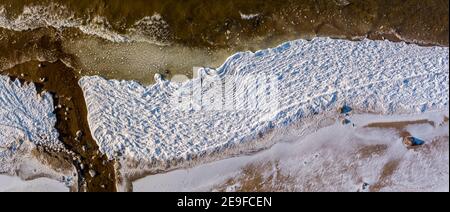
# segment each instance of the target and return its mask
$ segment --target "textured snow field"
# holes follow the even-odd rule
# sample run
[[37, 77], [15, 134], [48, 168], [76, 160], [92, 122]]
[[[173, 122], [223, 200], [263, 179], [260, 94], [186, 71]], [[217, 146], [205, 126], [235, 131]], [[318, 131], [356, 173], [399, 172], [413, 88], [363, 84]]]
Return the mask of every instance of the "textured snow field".
[[47, 147], [54, 150], [60, 150], [65, 148], [58, 139], [58, 133], [54, 127], [56, 122], [56, 117], [53, 113], [54, 109], [52, 97], [49, 93], [37, 94], [35, 86], [31, 83], [22, 85], [18, 80], [12, 81], [7, 76], [0, 76], [0, 173], [5, 173], [12, 172], [22, 159], [20, 159], [20, 155], [26, 153], [36, 146], [40, 146]]
[[[289, 130], [289, 134], [280, 134], [274, 138], [279, 141], [271, 148], [251, 156], [243, 156], [210, 163], [187, 169], [182, 169], [146, 177], [133, 182], [133, 191], [209, 191], [219, 189], [231, 191], [241, 188], [246, 184], [253, 183], [252, 190], [260, 187], [261, 191], [367, 191], [371, 189], [376, 189], [380, 191], [449, 191], [449, 174], [448, 123], [443, 123], [443, 115], [449, 116], [447, 111], [404, 116], [357, 115], [349, 117], [358, 127], [337, 123], [304, 137], [299, 137], [299, 132], [295, 129]], [[407, 130], [412, 134], [426, 140], [426, 144], [418, 149], [411, 150], [406, 149], [398, 132], [389, 129], [363, 128], [369, 123], [377, 122], [412, 121], [424, 119], [432, 120], [436, 123], [436, 127], [426, 126], [420, 124], [407, 126]], [[251, 174], [245, 168], [250, 165], [256, 165]], [[368, 184], [367, 188], [363, 189], [364, 182]], [[233, 183], [228, 183], [231, 178]], [[386, 171], [392, 169], [392, 172]]]
[[55, 180], [50, 179], [46, 178], [39, 178], [34, 180], [28, 181], [24, 181], [17, 177], [15, 177], [0, 175], [0, 192], [68, 192], [69, 188], [62, 183]]
[[[163, 81], [159, 75], [155, 76], [158, 82], [154, 85], [146, 87], [131, 81], [106, 80], [99, 77], [83, 77], [79, 83], [84, 92], [88, 107], [90, 128], [102, 151], [112, 158], [122, 155], [128, 159], [142, 162], [169, 161], [181, 159], [189, 159], [193, 156], [219, 152], [230, 147], [250, 141], [258, 141], [263, 134], [289, 125], [312, 115], [334, 111], [339, 107], [346, 104], [362, 112], [373, 112], [381, 114], [414, 114], [448, 107], [449, 59], [448, 47], [422, 47], [385, 41], [375, 41], [365, 40], [357, 42], [324, 38], [316, 38], [311, 41], [298, 40], [285, 43], [275, 48], [254, 52], [244, 52], [233, 55], [218, 69], [201, 68], [196, 79], [181, 83]], [[235, 86], [212, 86], [229, 79], [235, 80]], [[200, 91], [196, 88], [200, 84]]]

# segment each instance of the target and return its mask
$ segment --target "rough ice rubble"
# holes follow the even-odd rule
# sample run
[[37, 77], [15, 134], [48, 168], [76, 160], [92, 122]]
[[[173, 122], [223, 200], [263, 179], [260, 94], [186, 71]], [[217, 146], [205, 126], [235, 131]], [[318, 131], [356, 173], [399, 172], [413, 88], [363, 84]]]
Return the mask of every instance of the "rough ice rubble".
[[[146, 161], [179, 159], [220, 150], [237, 144], [256, 139], [263, 132], [288, 125], [306, 116], [332, 110], [344, 104], [350, 105], [360, 110], [385, 114], [402, 113], [419, 113], [433, 109], [448, 107], [449, 58], [447, 47], [422, 47], [385, 41], [375, 41], [365, 40], [356, 42], [323, 38], [317, 38], [310, 41], [298, 40], [285, 43], [276, 48], [254, 52], [244, 52], [233, 55], [218, 69], [201, 69], [199, 78], [183, 83], [163, 81], [157, 75], [158, 83], [152, 86], [145, 87], [135, 82], [126, 81], [106, 80], [99, 77], [84, 77], [79, 82], [84, 92], [88, 107], [90, 128], [102, 151], [111, 158], [124, 154], [127, 158]], [[238, 110], [203, 110], [204, 106], [210, 106], [195, 97], [190, 100], [183, 111], [173, 105], [173, 96], [186, 99], [201, 79], [202, 86], [202, 94], [211, 93], [207, 85], [234, 76], [239, 82], [233, 92], [223, 92], [224, 99], [245, 94], [260, 89], [262, 82], [248, 82], [254, 76], [275, 76], [277, 98], [258, 102], [261, 109], [255, 110], [240, 109], [249, 102], [239, 103], [233, 106]], [[254, 93], [259, 98], [261, 93]], [[248, 86], [245, 90], [242, 85]]]
[[9, 163], [21, 153], [25, 153], [33, 147], [38, 145], [50, 148], [56, 150], [64, 148], [62, 144], [58, 139], [58, 133], [54, 127], [56, 122], [56, 117], [53, 113], [54, 109], [52, 98], [49, 93], [37, 94], [34, 84], [26, 84], [22, 85], [18, 80], [13, 81], [5, 76], [0, 76], [0, 173], [10, 172], [10, 168], [15, 164]]

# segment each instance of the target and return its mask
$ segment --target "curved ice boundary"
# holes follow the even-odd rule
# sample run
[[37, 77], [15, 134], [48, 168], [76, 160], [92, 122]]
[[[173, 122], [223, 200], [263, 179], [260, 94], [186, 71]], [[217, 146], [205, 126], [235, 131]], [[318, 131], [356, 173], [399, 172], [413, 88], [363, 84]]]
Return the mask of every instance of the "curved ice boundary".
[[63, 144], [58, 140], [58, 131], [54, 128], [56, 121], [56, 115], [53, 113], [54, 109], [53, 101], [51, 95], [48, 93], [37, 94], [35, 86], [31, 83], [22, 85], [18, 80], [13, 81], [8, 77], [4, 76], [0, 76], [0, 173], [10, 172], [13, 165], [12, 160], [21, 160], [27, 158], [13, 159], [21, 153], [25, 153], [33, 147], [37, 146], [41, 146], [55, 150], [60, 150], [64, 148]]
[[[136, 82], [108, 80], [98, 77], [83, 77], [79, 83], [84, 91], [89, 113], [88, 117], [91, 130], [102, 151], [112, 158], [122, 155], [129, 159], [152, 162], [157, 161], [187, 159], [200, 155], [221, 151], [236, 145], [257, 140], [266, 132], [289, 125], [304, 118], [334, 110], [343, 105], [348, 105], [362, 112], [374, 112], [382, 114], [400, 114], [421, 113], [428, 110], [448, 108], [449, 82], [449, 49], [444, 47], [422, 47], [393, 42], [364, 40], [357, 42], [324, 38], [316, 38], [311, 41], [297, 40], [285, 43], [275, 48], [254, 52], [244, 52], [233, 55], [220, 67], [216, 70], [205, 68], [199, 69], [199, 78], [183, 83], [177, 83], [162, 80], [160, 76], [156, 76], [158, 82], [154, 85], [145, 87]], [[210, 93], [225, 99], [241, 96], [253, 100], [238, 103], [231, 109], [219, 104], [220, 109], [208, 110]], [[213, 83], [230, 78], [237, 80], [237, 85], [231, 89], [216, 93], [207, 87]], [[260, 76], [269, 76], [275, 83], [277, 90], [264, 89], [260, 93], [265, 78], [254, 80]], [[198, 84], [202, 85], [201, 93], [206, 99], [189, 96]], [[244, 109], [256, 99], [257, 110]], [[181, 108], [173, 102], [174, 97], [184, 103]], [[268, 95], [273, 98], [263, 98]]]

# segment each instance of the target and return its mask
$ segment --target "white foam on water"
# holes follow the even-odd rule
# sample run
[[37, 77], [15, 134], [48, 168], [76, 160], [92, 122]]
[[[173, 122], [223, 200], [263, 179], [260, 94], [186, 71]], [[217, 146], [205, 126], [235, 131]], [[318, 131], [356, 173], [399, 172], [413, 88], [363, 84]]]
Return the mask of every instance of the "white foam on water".
[[[401, 137], [397, 132], [387, 129], [365, 128], [363, 124], [356, 127], [336, 123], [303, 137], [301, 132], [294, 128], [289, 130], [289, 135], [281, 134], [273, 138], [280, 141], [269, 149], [250, 156], [241, 156], [205, 164], [191, 168], [172, 171], [165, 173], [148, 176], [133, 182], [133, 191], [141, 192], [156, 191], [183, 191], [187, 192], [219, 190], [234, 191], [242, 188], [244, 183], [248, 192], [258, 188], [273, 191], [345, 191], [349, 192], [362, 191], [449, 191], [449, 156], [448, 141], [438, 139], [449, 134], [448, 123], [434, 127], [428, 126], [427, 130], [418, 132], [414, 129], [407, 129], [410, 133], [425, 140], [425, 145], [413, 150], [409, 150], [403, 146]], [[348, 116], [352, 121], [356, 120], [360, 123], [372, 123], [380, 121], [428, 120], [445, 115], [445, 110], [415, 115], [392, 115], [388, 116], [363, 114]], [[419, 128], [424, 126], [412, 124], [411, 128]], [[385, 169], [391, 169], [391, 173], [387, 175]], [[247, 167], [255, 167], [249, 172]]]
[[37, 146], [42, 146], [57, 151], [64, 149], [63, 143], [59, 141], [57, 131], [54, 127], [56, 123], [56, 116], [53, 112], [54, 110], [53, 101], [51, 95], [45, 92], [38, 95], [34, 84], [30, 83], [22, 85], [18, 80], [12, 81], [7, 76], [0, 76], [0, 173], [10, 172], [15, 163], [12, 162], [16, 156]]
[[257, 13], [253, 14], [245, 14], [241, 12], [239, 12], [241, 17], [241, 19], [246, 20], [251, 20], [256, 18], [260, 16], [261, 15]]

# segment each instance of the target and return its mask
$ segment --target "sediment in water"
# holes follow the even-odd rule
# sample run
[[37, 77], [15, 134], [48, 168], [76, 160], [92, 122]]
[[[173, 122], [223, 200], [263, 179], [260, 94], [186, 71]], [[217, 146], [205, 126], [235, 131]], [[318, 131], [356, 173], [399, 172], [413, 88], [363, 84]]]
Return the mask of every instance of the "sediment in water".
[[192, 67], [197, 66], [217, 67], [230, 55], [236, 52], [269, 48], [288, 40], [321, 36], [350, 39], [368, 38], [447, 46], [449, 30], [448, 23], [448, 1], [441, 0], [425, 1], [418, 0], [402, 1], [381, 0], [373, 1], [338, 1], [289, 0], [283, 2], [272, 0], [266, 1], [252, 0], [248, 1], [234, 0], [221, 0], [210, 3], [198, 0], [179, 1], [175, 0], [139, 0], [125, 3], [119, 0], [105, 2], [100, 0], [19, 0], [12, 2], [8, 0], [1, 0], [0, 5], [3, 9], [3, 15], [6, 21], [0, 28], [0, 68], [12, 64], [17, 64], [34, 59], [49, 61], [61, 60], [80, 71], [84, 75], [100, 75], [107, 78], [134, 80], [147, 84], [154, 83], [154, 73], [166, 74], [169, 79], [173, 75], [182, 74], [192, 78]]
[[[53, 94], [57, 122], [55, 127], [58, 131], [60, 139], [69, 151], [74, 152], [77, 160], [73, 160], [73, 164], [77, 169], [79, 177], [79, 191], [116, 191], [114, 161], [110, 161], [101, 153], [95, 141], [92, 137], [87, 120], [87, 112], [86, 105], [82, 91], [78, 84], [78, 78], [73, 69], [67, 67], [60, 60], [54, 63], [30, 61], [0, 72], [1, 75], [6, 75], [26, 81], [35, 83], [40, 90], [45, 90]], [[95, 176], [89, 173], [95, 173]], [[73, 156], [65, 156], [71, 158]]]

